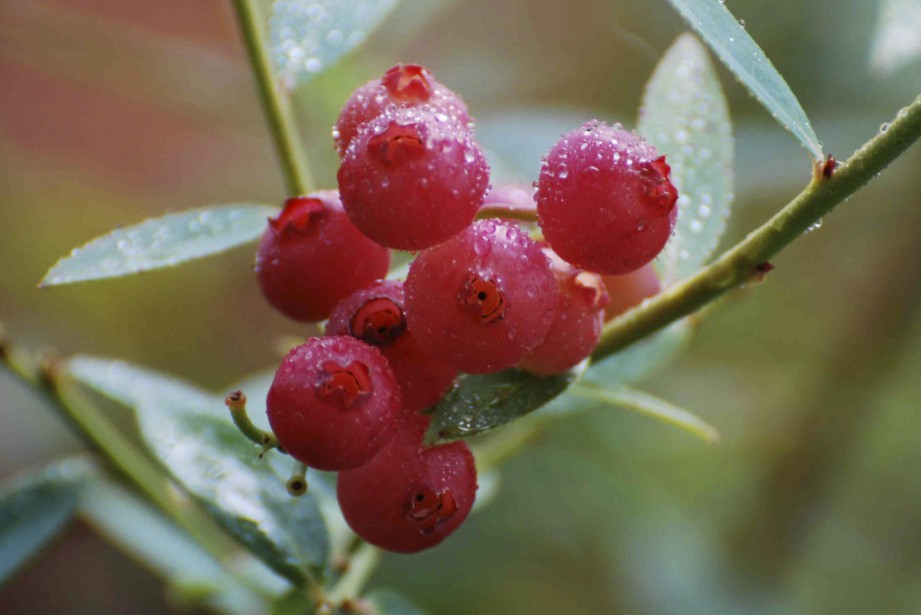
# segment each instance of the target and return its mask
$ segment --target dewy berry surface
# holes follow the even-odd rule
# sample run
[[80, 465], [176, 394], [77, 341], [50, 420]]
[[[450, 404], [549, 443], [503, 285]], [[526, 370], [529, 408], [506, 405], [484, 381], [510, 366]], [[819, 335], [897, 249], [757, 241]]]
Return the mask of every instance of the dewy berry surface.
[[389, 265], [389, 252], [366, 237], [352, 224], [344, 210], [335, 191], [322, 191], [307, 196], [288, 199], [282, 212], [270, 221], [257, 250], [255, 270], [262, 293], [271, 305], [290, 318], [301, 321], [317, 321], [326, 318], [337, 303], [355, 291], [386, 275]]
[[281, 446], [294, 458], [311, 467], [333, 471], [353, 468], [365, 463], [381, 450], [393, 434], [401, 409], [400, 391], [394, 375], [385, 358], [378, 350], [352, 337], [337, 336], [311, 339], [290, 351], [279, 367], [268, 393], [266, 404], [269, 422]]
[[353, 223], [368, 237], [384, 246], [407, 250], [418, 250], [438, 244], [461, 231], [473, 221], [488, 187], [489, 170], [484, 156], [468, 128], [453, 121], [447, 116], [421, 108], [392, 108], [363, 127], [351, 144], [341, 163], [337, 176], [343, 204]]
[[543, 248], [551, 261], [558, 290], [556, 316], [542, 342], [525, 358], [520, 367], [540, 375], [558, 374], [567, 371], [591, 354], [600, 337], [604, 320], [604, 309], [608, 301], [608, 295], [600, 275], [582, 270], [562, 260], [547, 247]]
[[406, 311], [409, 328], [429, 352], [440, 357], [460, 371], [474, 373], [494, 372], [515, 365], [540, 343], [555, 317], [556, 286], [548, 259], [539, 246], [517, 225], [494, 220], [481, 220], [448, 241], [421, 253], [411, 265], [406, 284]]
[[677, 192], [669, 179], [670, 170], [663, 156], [639, 136], [620, 127], [589, 121], [579, 129], [565, 134], [551, 149], [542, 165], [536, 198], [540, 225], [546, 239], [556, 253], [569, 262], [588, 270], [604, 274], [622, 274], [635, 270], [654, 259], [663, 248], [673, 229], [677, 212]]
[[350, 143], [358, 133], [360, 128], [380, 115], [390, 106], [424, 106], [461, 126], [467, 126], [470, 121], [467, 107], [458, 95], [438, 82], [426, 68], [412, 64], [391, 67], [380, 79], [372, 80], [357, 89], [344, 104], [333, 130], [333, 136], [340, 158], [344, 156]]
[[403, 283], [398, 281], [379, 281], [364, 289], [358, 291], [343, 301], [333, 310], [326, 327], [326, 335], [350, 335], [379, 348], [390, 364], [402, 392], [403, 408], [410, 412], [418, 412], [433, 406], [442, 396], [455, 379], [456, 371], [437, 357], [426, 352], [419, 344], [413, 332], [407, 329], [405, 316]]
[[411, 553], [430, 548], [441, 542], [458, 528], [467, 517], [475, 499], [477, 482], [474, 459], [467, 445], [460, 442], [423, 449], [422, 438], [428, 421], [426, 417], [405, 415], [390, 443], [366, 465], [339, 474], [337, 489], [338, 500], [343, 514], [350, 527], [367, 542], [394, 552]]

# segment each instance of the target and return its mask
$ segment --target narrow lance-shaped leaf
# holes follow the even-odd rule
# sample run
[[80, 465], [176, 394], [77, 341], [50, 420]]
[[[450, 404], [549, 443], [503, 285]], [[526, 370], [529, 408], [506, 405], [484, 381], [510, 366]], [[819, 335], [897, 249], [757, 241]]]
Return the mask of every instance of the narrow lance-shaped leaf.
[[[309, 494], [294, 499], [285, 491], [286, 471], [272, 459], [259, 459], [256, 449], [233, 425], [222, 398], [183, 383], [177, 379], [123, 362], [81, 359], [69, 373], [72, 377], [104, 394], [124, 402], [134, 409], [142, 437], [177, 482], [193, 494], [222, 525], [245, 546], [277, 572], [297, 584], [304, 584], [307, 574], [321, 575], [328, 559], [329, 546], [326, 527], [315, 498]], [[162, 395], [158, 394], [157, 383], [163, 383]], [[286, 457], [276, 462], [291, 462]]]
[[580, 384], [569, 389], [569, 396], [574, 396], [635, 412], [648, 416], [680, 428], [700, 438], [709, 443], [719, 442], [719, 435], [716, 429], [692, 413], [671, 403], [646, 393], [625, 387], [613, 390], [608, 390], [589, 384]]
[[303, 584], [307, 570], [314, 575], [323, 574], [329, 547], [324, 523], [314, 497], [308, 494], [295, 499], [286, 492], [285, 477], [274, 472], [269, 459], [259, 459], [254, 448], [229, 421], [212, 415], [204, 409], [162, 405], [155, 399], [142, 403], [137, 410], [138, 423], [145, 441], [177, 481], [198, 498], [218, 521], [243, 544], [275, 570], [297, 584]]
[[360, 45], [367, 37], [387, 16], [397, 4], [397, 0], [275, 0], [270, 21], [270, 37], [271, 53], [277, 73], [289, 89], [304, 82], [320, 73], [346, 53]]
[[802, 107], [789, 87], [758, 45], [730, 12], [721, 0], [669, 0], [725, 64], [770, 113], [779, 122], [798, 139], [816, 161], [823, 160], [822, 147]]
[[728, 108], [713, 66], [703, 45], [691, 33], [680, 36], [663, 57], [646, 87], [639, 116], [638, 131], [666, 157], [671, 169], [671, 179], [680, 194], [677, 204], [679, 209], [675, 231], [656, 263], [667, 284], [692, 275], [707, 261], [716, 248], [725, 229], [733, 194], [732, 183], [733, 143]]
[[44, 287], [98, 279], [119, 277], [172, 266], [187, 261], [222, 252], [256, 240], [266, 228], [266, 220], [277, 213], [277, 208], [266, 205], [224, 205], [197, 209], [150, 219], [133, 226], [118, 229], [91, 241], [60, 260], [48, 271], [40, 285]]
[[[143, 502], [116, 484], [100, 480], [89, 485], [81, 498], [79, 509], [81, 517], [94, 527], [98, 532], [140, 563], [167, 580], [185, 587], [194, 586], [204, 595], [204, 601], [223, 613], [244, 615], [264, 610], [263, 601], [253, 592], [237, 583], [216, 560], [183, 532]], [[280, 593], [288, 584], [276, 576], [278, 583], [265, 588], [268, 593]]]
[[0, 586], [7, 580], [61, 530], [72, 516], [78, 501], [79, 492], [92, 472], [92, 466], [85, 459], [71, 459], [50, 466], [37, 473], [27, 475], [0, 486]]
[[199, 407], [214, 403], [215, 399], [213, 395], [187, 382], [175, 377], [135, 365], [125, 361], [79, 355], [67, 360], [66, 371], [72, 377], [102, 394], [128, 407], [135, 407], [144, 399], [155, 396], [163, 402], [174, 404], [187, 404]]
[[517, 368], [490, 374], [461, 376], [458, 382], [434, 408], [432, 421], [426, 435], [426, 442], [431, 443], [444, 442], [465, 438], [493, 429], [522, 417], [536, 410], [559, 395], [578, 379], [585, 368], [585, 362], [564, 374], [542, 377]]

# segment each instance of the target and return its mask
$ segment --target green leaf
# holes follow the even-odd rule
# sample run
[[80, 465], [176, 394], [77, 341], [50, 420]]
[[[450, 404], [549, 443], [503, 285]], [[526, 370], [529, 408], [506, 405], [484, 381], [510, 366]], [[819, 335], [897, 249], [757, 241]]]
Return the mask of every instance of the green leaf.
[[671, 179], [680, 194], [677, 205], [679, 209], [675, 231], [656, 261], [667, 284], [694, 274], [712, 255], [725, 229], [733, 194], [732, 182], [733, 142], [727, 105], [714, 68], [703, 45], [690, 33], [679, 37], [662, 59], [646, 87], [640, 111], [638, 131], [662, 153], [666, 154], [671, 170]]
[[771, 114], [774, 118], [798, 139], [816, 161], [824, 159], [821, 145], [806, 115], [792, 91], [761, 49], [720, 0], [668, 0], [700, 35], [727, 67]]
[[78, 357], [69, 362], [69, 375], [97, 391], [133, 408], [144, 440], [174, 478], [199, 500], [228, 531], [274, 570], [299, 585], [306, 581], [305, 573], [321, 574], [328, 558], [329, 546], [326, 528], [314, 495], [291, 498], [284, 487], [287, 476], [278, 457], [259, 459], [255, 448], [234, 426], [221, 396], [210, 394], [174, 378], [124, 362]]
[[[193, 586], [203, 593], [204, 602], [222, 612], [243, 615], [265, 611], [264, 601], [256, 594], [238, 583], [226, 573], [219, 562], [164, 517], [116, 484], [100, 480], [89, 485], [82, 496], [79, 509], [82, 517], [102, 535], [140, 563], [172, 583], [180, 583], [184, 588]], [[276, 581], [260, 588], [271, 594], [280, 594], [289, 585], [275, 576]]]
[[398, 0], [274, 0], [270, 23], [270, 51], [276, 72], [289, 89], [307, 81], [324, 70], [348, 52], [362, 44], [367, 37], [389, 14], [396, 5]]
[[314, 497], [309, 494], [294, 499], [286, 492], [284, 472], [275, 470], [269, 459], [260, 459], [253, 445], [241, 435], [228, 419], [216, 416], [208, 409], [168, 403], [154, 398], [143, 400], [137, 408], [137, 418], [142, 435], [150, 448], [179, 483], [200, 500], [205, 507], [232, 535], [277, 572], [298, 585], [306, 581], [305, 571], [315, 575], [323, 574], [329, 548], [325, 525]]
[[391, 590], [381, 589], [369, 593], [365, 598], [372, 606], [374, 615], [426, 615], [426, 613], [403, 596]]
[[57, 262], [46, 274], [40, 285], [44, 287], [90, 280], [119, 277], [171, 266], [187, 261], [222, 252], [257, 239], [265, 229], [267, 218], [276, 214], [278, 210], [273, 206], [236, 204], [202, 208], [150, 219], [133, 226], [119, 229], [91, 241]]
[[225, 414], [226, 410], [222, 403], [218, 404], [215, 396], [183, 380], [119, 360], [78, 355], [68, 360], [66, 364], [67, 373], [76, 380], [104, 395], [128, 407], [135, 407], [145, 399], [156, 397], [163, 402], [173, 404], [186, 404], [197, 407], [214, 406], [215, 414]]
[[646, 393], [625, 387], [615, 390], [607, 390], [588, 384], [579, 384], [574, 386], [567, 392], [571, 395], [639, 413], [656, 419], [680, 428], [700, 438], [709, 443], [715, 443], [719, 441], [719, 434], [716, 429], [692, 413], [666, 401]]
[[0, 586], [5, 582], [63, 528], [73, 515], [81, 489], [92, 472], [92, 465], [83, 459], [77, 458], [57, 463], [42, 470], [5, 483], [0, 489]]
[[921, 0], [882, 0], [879, 6], [879, 17], [870, 52], [870, 65], [884, 74], [889, 75], [921, 58]]
[[564, 374], [542, 377], [517, 368], [490, 374], [475, 375], [467, 374], [461, 376], [456, 384], [434, 408], [432, 421], [426, 435], [426, 441], [430, 444], [466, 438], [498, 427], [533, 412], [559, 395], [578, 379], [585, 367], [584, 363]]
[[632, 345], [600, 362], [591, 364], [583, 380], [611, 390], [624, 384], [637, 382], [665, 365], [681, 348], [690, 337], [691, 329], [686, 318]]

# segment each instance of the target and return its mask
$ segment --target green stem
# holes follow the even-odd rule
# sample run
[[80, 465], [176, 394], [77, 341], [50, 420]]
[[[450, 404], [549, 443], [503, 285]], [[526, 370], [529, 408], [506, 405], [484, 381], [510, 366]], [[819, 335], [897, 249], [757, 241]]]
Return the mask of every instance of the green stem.
[[828, 178], [818, 172], [804, 190], [772, 218], [697, 274], [673, 286], [656, 297], [616, 318], [606, 325], [592, 358], [597, 361], [611, 355], [679, 319], [692, 313], [729, 290], [750, 281], [758, 272], [758, 267], [806, 232], [811, 226], [862, 187], [894, 160], [921, 136], [921, 95], [901, 111], [885, 132], [881, 132], [858, 150]]
[[[214, 526], [208, 517], [179, 498], [157, 466], [111, 423], [104, 413], [87, 398], [61, 371], [61, 361], [52, 359], [37, 365], [28, 354], [7, 342], [0, 332], [0, 359], [13, 373], [39, 393], [61, 414], [65, 421], [90, 449], [97, 452], [113, 469], [220, 562], [229, 568], [239, 551], [230, 539]], [[255, 585], [243, 580], [250, 589], [260, 591]]]
[[269, 450], [279, 448], [277, 440], [273, 433], [264, 431], [259, 428], [250, 420], [246, 411], [246, 396], [242, 391], [236, 390], [229, 394], [225, 398], [225, 403], [230, 411], [233, 422], [240, 432], [252, 442], [261, 447], [260, 458]]
[[326, 595], [327, 602], [332, 606], [336, 606], [348, 599], [358, 597], [380, 562], [381, 553], [378, 548], [366, 543], [362, 543], [350, 560], [349, 567], [346, 572]]
[[261, 103], [271, 131], [289, 196], [303, 195], [313, 191], [313, 183], [306, 157], [301, 147], [294, 119], [287, 99], [280, 90], [278, 81], [273, 75], [265, 38], [263, 24], [254, 0], [233, 0], [242, 35], [256, 83]]

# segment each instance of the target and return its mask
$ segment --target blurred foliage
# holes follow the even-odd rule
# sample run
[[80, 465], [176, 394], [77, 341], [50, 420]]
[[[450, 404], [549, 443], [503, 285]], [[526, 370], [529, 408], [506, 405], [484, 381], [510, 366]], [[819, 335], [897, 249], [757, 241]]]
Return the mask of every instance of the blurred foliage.
[[[432, 614], [653, 613], [917, 613], [921, 606], [921, 451], [916, 434], [921, 433], [921, 311], [919, 150], [917, 146], [816, 230], [779, 256], [765, 283], [742, 290], [707, 315], [681, 357], [643, 386], [696, 412], [722, 432], [722, 443], [714, 447], [649, 420], [604, 408], [562, 420], [506, 465], [498, 498], [444, 546], [419, 556], [386, 556], [370, 587], [393, 588]], [[276, 339], [313, 332], [274, 314], [257, 293], [248, 248], [166, 271], [39, 292], [34, 287], [55, 259], [92, 237], [164, 212], [224, 202], [280, 202], [283, 189], [228, 3], [216, 1], [9, 0], [0, 4], [0, 186], [0, 313], [10, 336], [27, 345], [119, 357], [174, 373], [211, 390], [277, 362]], [[507, 0], [404, 0], [364, 49], [298, 90], [297, 108], [317, 179], [332, 186], [336, 162], [328, 131], [350, 90], [399, 60], [421, 62], [467, 99], [486, 143], [492, 126], [512, 127], [526, 140], [529, 116], [543, 117], [561, 132], [590, 117], [633, 124], [645, 79], [684, 25], [664, 2]], [[921, 66], [908, 63], [889, 77], [873, 72], [870, 61], [878, 2], [728, 0], [729, 7], [780, 70], [809, 115], [826, 151], [843, 159], [921, 90]], [[162, 588], [77, 526], [0, 593], [0, 605], [29, 613], [163, 612]], [[800, 147], [720, 68], [736, 130], [736, 209], [724, 246], [773, 213], [808, 180], [811, 169]], [[40, 401], [0, 372], [0, 476], [77, 446]], [[514, 138], [499, 145], [516, 152]]]

